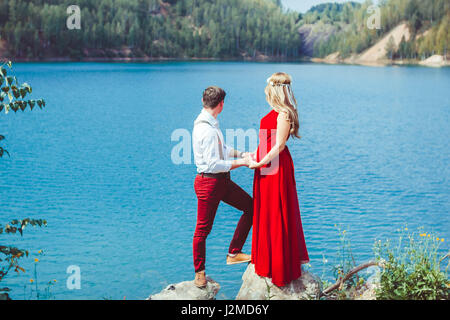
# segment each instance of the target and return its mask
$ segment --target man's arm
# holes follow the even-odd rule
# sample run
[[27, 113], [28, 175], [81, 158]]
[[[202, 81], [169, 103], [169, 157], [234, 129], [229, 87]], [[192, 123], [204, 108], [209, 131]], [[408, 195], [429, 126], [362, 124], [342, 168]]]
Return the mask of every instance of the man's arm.
[[[209, 173], [219, 173], [228, 172], [237, 168], [244, 166], [249, 166], [250, 162], [249, 158], [242, 158], [234, 160], [224, 160], [220, 159], [218, 139], [217, 133], [213, 130], [207, 130], [204, 134], [202, 144], [204, 145], [203, 156], [207, 164]], [[226, 147], [226, 152], [228, 152], [228, 147]]]
[[250, 159], [247, 157], [238, 159], [232, 161], [232, 165], [230, 169], [230, 171], [243, 166], [247, 166], [247, 168], [250, 164]]
[[237, 159], [243, 158], [244, 153], [240, 151], [233, 149], [227, 146], [226, 146], [229, 157], [234, 158], [239, 158]]
[[229, 157], [239, 159], [247, 157], [250, 153], [246, 152], [239, 151], [232, 148], [227, 145], [225, 145], [226, 150]]

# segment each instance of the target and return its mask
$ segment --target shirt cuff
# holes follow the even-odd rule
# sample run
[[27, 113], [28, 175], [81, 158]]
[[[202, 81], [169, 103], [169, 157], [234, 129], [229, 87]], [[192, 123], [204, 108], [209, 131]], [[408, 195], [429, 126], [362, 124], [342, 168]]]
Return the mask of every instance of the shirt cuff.
[[230, 171], [232, 166], [233, 160], [227, 160], [224, 162], [227, 169], [226, 172], [229, 172]]

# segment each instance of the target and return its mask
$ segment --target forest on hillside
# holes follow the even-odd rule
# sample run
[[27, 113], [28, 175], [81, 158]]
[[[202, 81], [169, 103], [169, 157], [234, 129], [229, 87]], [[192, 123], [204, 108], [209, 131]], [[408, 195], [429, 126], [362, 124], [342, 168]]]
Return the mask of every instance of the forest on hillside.
[[257, 0], [222, 0], [218, 1], [198, 0], [85, 0], [77, 1], [81, 11], [81, 30], [70, 30], [66, 29], [67, 7], [74, 3], [70, 0], [6, 0], [0, 2], [1, 37], [6, 43], [10, 55], [17, 57], [39, 58], [49, 56], [69, 56], [75, 58], [90, 55], [104, 55], [109, 56], [124, 55], [124, 50], [118, 50], [126, 46], [131, 57], [216, 58], [253, 57], [258, 54], [263, 54], [268, 56], [290, 58], [299, 56], [300, 37], [296, 29], [298, 14], [283, 12], [279, 1]]
[[[0, 56], [7, 56], [11, 58], [36, 59], [65, 57], [80, 59], [88, 57], [171, 58], [187, 59], [196, 58], [238, 59], [263, 57], [271, 59], [300, 59], [305, 54], [320, 57], [339, 51], [342, 57], [360, 53], [374, 44], [399, 23], [406, 21], [412, 33], [410, 41], [403, 40], [398, 48], [392, 48], [392, 58], [423, 59], [434, 54], [448, 55], [450, 21], [450, 0], [380, 0], [381, 12], [381, 29], [370, 30], [365, 23], [371, 14], [368, 9], [372, 2], [325, 3], [314, 7], [303, 15], [281, 7], [281, 0], [77, 0], [81, 10], [81, 30], [67, 30], [67, 7], [73, 4], [71, 0], [2, 0], [0, 4]], [[313, 26], [325, 35], [314, 40], [312, 53], [306, 53], [302, 47], [305, 40], [299, 30], [305, 26]]]

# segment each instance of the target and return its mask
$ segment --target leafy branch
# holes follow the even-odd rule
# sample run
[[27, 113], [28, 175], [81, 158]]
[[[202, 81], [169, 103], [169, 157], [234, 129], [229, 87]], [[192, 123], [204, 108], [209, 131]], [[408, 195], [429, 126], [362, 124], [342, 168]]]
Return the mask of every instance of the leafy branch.
[[[19, 259], [24, 257], [28, 257], [30, 251], [6, 245], [0, 245], [0, 282], [6, 277], [9, 271], [13, 269], [18, 274], [21, 272], [25, 273], [25, 269], [19, 265]], [[13, 220], [9, 223], [4, 226], [0, 225], [0, 234], [16, 234], [18, 231], [22, 237], [23, 235], [23, 231], [27, 225], [43, 227], [47, 225], [47, 221], [40, 219], [33, 219], [27, 218], [22, 220]], [[10, 289], [6, 287], [4, 288], [0, 288], [0, 300], [5, 299], [9, 299], [8, 293]]]
[[[31, 110], [37, 105], [40, 109], [44, 108], [46, 104], [44, 99], [25, 99], [27, 95], [32, 93], [32, 87], [27, 83], [22, 84], [18, 82], [17, 78], [9, 73], [12, 69], [12, 61], [6, 61], [0, 67], [0, 112], [4, 110], [6, 115], [12, 109], [16, 113], [19, 109], [23, 111], [28, 108]], [[9, 152], [7, 150], [0, 146], [0, 159], [6, 154], [10, 156]], [[0, 141], [5, 140], [5, 136], [0, 135]]]

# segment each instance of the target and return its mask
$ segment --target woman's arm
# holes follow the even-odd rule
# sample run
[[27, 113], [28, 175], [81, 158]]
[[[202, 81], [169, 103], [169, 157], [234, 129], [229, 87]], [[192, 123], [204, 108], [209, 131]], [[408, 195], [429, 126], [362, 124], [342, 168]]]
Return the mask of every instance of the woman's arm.
[[277, 126], [276, 143], [272, 148], [269, 153], [267, 153], [265, 157], [258, 162], [251, 161], [249, 168], [254, 169], [259, 168], [269, 163], [283, 151], [286, 145], [286, 142], [289, 136], [290, 131], [291, 127], [289, 119], [287, 114], [283, 112], [280, 112], [277, 118]]

